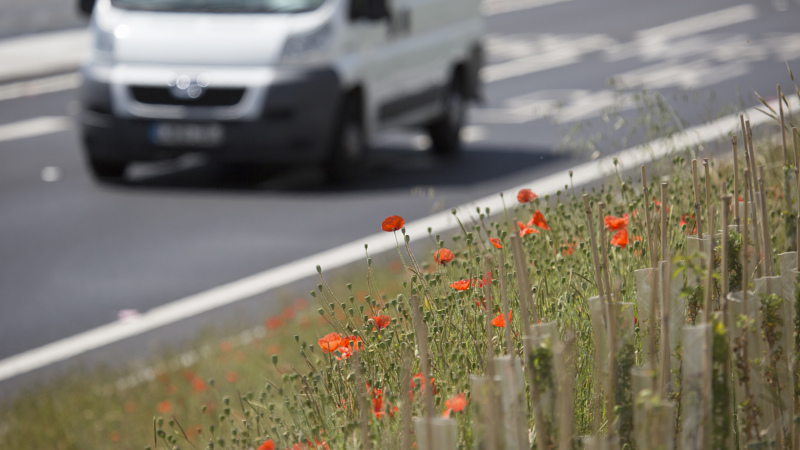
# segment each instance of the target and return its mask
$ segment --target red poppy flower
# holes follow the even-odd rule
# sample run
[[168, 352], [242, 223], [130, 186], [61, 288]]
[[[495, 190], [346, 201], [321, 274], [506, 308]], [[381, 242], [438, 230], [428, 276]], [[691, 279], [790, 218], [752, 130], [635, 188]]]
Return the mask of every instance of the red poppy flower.
[[204, 381], [202, 379], [198, 378], [194, 378], [192, 382], [192, 386], [194, 391], [197, 392], [204, 392], [206, 389], [206, 385]]
[[276, 445], [272, 439], [269, 439], [265, 441], [256, 449], [259, 450], [274, 450], [276, 449]]
[[158, 404], [158, 411], [163, 414], [167, 414], [171, 412], [173, 408], [172, 402], [169, 400], [164, 400]]
[[522, 189], [517, 193], [517, 198], [518, 202], [523, 203], [528, 203], [532, 201], [538, 197], [538, 196], [529, 189]]
[[498, 249], [502, 249], [503, 247], [501, 244], [501, 243], [500, 239], [496, 238], [489, 238], [490, 243], [496, 248]]
[[[491, 324], [497, 327], [505, 327], [506, 323], [504, 315], [501, 313], [491, 320]], [[511, 319], [513, 314], [513, 310], [512, 309], [509, 313], [509, 318], [508, 316], [509, 322]]]
[[623, 213], [622, 217], [609, 216], [605, 216], [604, 220], [606, 227], [609, 231], [618, 231], [627, 228], [629, 217], [627, 213]]
[[628, 245], [628, 234], [627, 229], [621, 229], [615, 233], [611, 240], [611, 244], [617, 247], [624, 248]]
[[467, 401], [464, 392], [456, 395], [445, 401], [445, 407], [447, 408], [443, 415], [445, 418], [449, 418], [452, 411], [458, 412], [462, 411], [467, 405]]
[[577, 244], [574, 241], [567, 244], [566, 243], [564, 247], [562, 247], [562, 255], [567, 256], [571, 255], [573, 254]]
[[482, 309], [486, 310], [486, 301], [485, 297], [484, 297], [479, 300], [477, 299], [473, 299], [473, 303], [475, 304], [476, 307], [484, 308]]
[[546, 230], [551, 230], [547, 223], [542, 213], [538, 210], [536, 210], [527, 225], [530, 226], [535, 226], [541, 229]]
[[381, 227], [382, 231], [391, 232], [399, 230], [403, 227], [404, 223], [404, 219], [398, 215], [390, 216], [383, 220]]
[[520, 229], [520, 237], [522, 237], [526, 235], [531, 234], [539, 233], [539, 231], [533, 228], [528, 227], [523, 223], [518, 221], [518, 226]]
[[450, 287], [460, 291], [468, 290], [471, 284], [471, 280], [466, 279], [462, 279], [454, 282], [450, 284]]
[[391, 318], [387, 315], [379, 315], [381, 316], [376, 316], [371, 318], [375, 324], [378, 330], [382, 329], [386, 327], [390, 324], [391, 320]]
[[441, 265], [454, 261], [454, 256], [453, 252], [446, 248], [442, 248], [434, 253], [434, 258], [437, 263]]
[[483, 278], [479, 280], [476, 280], [478, 288], [482, 288], [485, 285], [490, 285], [493, 279], [493, 276], [491, 271], [490, 271], [485, 274]]
[[[423, 375], [421, 372], [412, 376], [411, 384], [411, 388], [420, 387], [422, 392], [424, 392], [425, 388], [423, 381]], [[437, 391], [435, 384], [435, 377], [430, 377], [430, 384], [433, 389], [433, 394], [436, 395]], [[413, 392], [412, 395], [413, 397]]]
[[238, 381], [239, 377], [238, 373], [234, 371], [228, 371], [225, 376], [226, 380], [231, 383]]
[[324, 353], [331, 353], [335, 351], [339, 346], [341, 340], [341, 336], [337, 333], [333, 332], [328, 334], [322, 338], [318, 340], [318, 344], [323, 352]]

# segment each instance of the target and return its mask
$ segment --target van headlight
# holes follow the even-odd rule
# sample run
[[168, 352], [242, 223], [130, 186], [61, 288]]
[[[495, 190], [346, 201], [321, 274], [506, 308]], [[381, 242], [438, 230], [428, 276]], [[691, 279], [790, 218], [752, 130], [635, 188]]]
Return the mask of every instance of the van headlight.
[[305, 56], [310, 53], [318, 53], [327, 49], [332, 38], [332, 26], [329, 21], [320, 27], [308, 32], [293, 35], [288, 38], [284, 47], [281, 60], [294, 60]]

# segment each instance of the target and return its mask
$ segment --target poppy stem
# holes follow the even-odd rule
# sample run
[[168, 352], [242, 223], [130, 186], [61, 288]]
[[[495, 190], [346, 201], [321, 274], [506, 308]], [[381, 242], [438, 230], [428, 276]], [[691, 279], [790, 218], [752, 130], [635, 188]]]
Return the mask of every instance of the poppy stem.
[[598, 291], [598, 295], [603, 298], [604, 294], [604, 290], [601, 272], [594, 227], [593, 222], [592, 213], [587, 194], [583, 194], [583, 199], [587, 221], [588, 230], [590, 239], [592, 259], [595, 272], [595, 279]]
[[[616, 394], [616, 366], [617, 336], [616, 317], [617, 311], [613, 304], [613, 299], [610, 286], [609, 266], [609, 262], [605, 232], [603, 227], [600, 231], [600, 236], [602, 255], [603, 279], [606, 287], [605, 294], [606, 315], [609, 346], [608, 361], [608, 372], [609, 370], [606, 398], [606, 411], [607, 421], [609, 425], [607, 435], [609, 442], [613, 441], [615, 435], [614, 424], [614, 406]], [[602, 220], [604, 210], [606, 205], [603, 201], [598, 204], [599, 210], [599, 214]]]
[[734, 215], [734, 223], [738, 232], [740, 223], [739, 198], [739, 175], [738, 160], [737, 137], [734, 133], [731, 140], [733, 153], [734, 177], [733, 193]]
[[768, 216], [766, 202], [764, 180], [764, 167], [763, 165], [759, 167], [760, 174], [758, 180], [760, 192], [760, 204], [762, 221], [763, 249], [765, 262], [764, 266], [765, 270], [765, 276], [770, 277], [774, 272], [771, 244], [769, 233], [769, 225], [766, 220]]
[[643, 190], [646, 224], [645, 238], [647, 241], [647, 249], [649, 256], [651, 267], [655, 269], [657, 262], [657, 257], [654, 246], [652, 242], [652, 227], [651, 223], [650, 202], [649, 204], [650, 196], [647, 182], [646, 169], [644, 165], [641, 165], [641, 179]]
[[704, 252], [703, 231], [702, 222], [700, 212], [700, 200], [699, 181], [697, 171], [697, 159], [691, 160], [692, 166], [692, 170], [694, 193], [695, 224], [696, 230], [697, 232], [698, 244], [700, 252]]

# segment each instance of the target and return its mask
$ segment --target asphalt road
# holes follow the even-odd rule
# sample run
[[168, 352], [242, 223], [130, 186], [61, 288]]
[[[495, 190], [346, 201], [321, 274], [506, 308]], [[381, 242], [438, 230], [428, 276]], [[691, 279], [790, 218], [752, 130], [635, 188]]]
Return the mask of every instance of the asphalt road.
[[[188, 158], [177, 163], [135, 166], [131, 183], [117, 186], [97, 185], [86, 172], [75, 127], [65, 121], [77, 112], [75, 89], [0, 101], [0, 126], [26, 124], [33, 119], [52, 121], [56, 131], [9, 138], [0, 133], [0, 360], [116, 320], [119, 311], [130, 308], [142, 311], [375, 233], [385, 215], [398, 214], [412, 220], [568, 167], [592, 152], [561, 151], [563, 135], [570, 126], [583, 122], [585, 133], [607, 132], [617, 125], [622, 127], [615, 138], [602, 140], [595, 150], [602, 154], [637, 144], [647, 138], [643, 131], [622, 139], [630, 124], [602, 118], [602, 110], [619, 102], [608, 82], [613, 76], [630, 86], [641, 86], [674, 101], [675, 109], [687, 125], [698, 124], [720, 112], [755, 104], [754, 89], [766, 97], [774, 96], [776, 82], [793, 92], [786, 65], [800, 69], [800, 4], [785, 2], [599, 0], [494, 0], [494, 12], [487, 17], [489, 55], [485, 104], [472, 110], [465, 155], [457, 161], [441, 161], [418, 149], [421, 144], [414, 135], [386, 135], [371, 153], [369, 168], [358, 181], [334, 189], [323, 184], [321, 174], [312, 169], [255, 174], [235, 181], [198, 159]], [[635, 104], [629, 102], [621, 110], [628, 122], [636, 116]], [[574, 139], [565, 148], [580, 147]]]

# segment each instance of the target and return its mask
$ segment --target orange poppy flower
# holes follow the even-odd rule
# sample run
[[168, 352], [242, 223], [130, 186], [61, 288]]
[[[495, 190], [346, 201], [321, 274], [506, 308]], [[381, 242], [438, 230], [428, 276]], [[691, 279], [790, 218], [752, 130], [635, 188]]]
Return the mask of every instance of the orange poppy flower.
[[381, 316], [376, 316], [371, 318], [374, 322], [378, 330], [385, 328], [390, 324], [391, 320], [391, 318], [387, 315], [379, 315]]
[[[425, 387], [423, 381], [423, 375], [421, 372], [412, 376], [411, 384], [411, 388], [415, 388], [419, 386], [424, 393]], [[437, 391], [435, 384], [435, 377], [430, 377], [430, 384], [433, 389], [433, 394], [436, 395]]]
[[482, 279], [476, 279], [477, 284], [478, 288], [482, 288], [485, 285], [490, 285], [493, 279], [493, 276], [491, 271], [490, 271], [486, 273]]
[[610, 231], [618, 231], [626, 228], [628, 224], [629, 218], [628, 214], [624, 213], [621, 217], [617, 217], [609, 215], [604, 217], [604, 221], [607, 229]]
[[611, 244], [617, 247], [624, 248], [628, 245], [628, 233], [627, 229], [621, 229], [615, 233], [611, 240]]
[[445, 401], [445, 407], [447, 408], [443, 415], [445, 418], [449, 418], [451, 411], [459, 412], [463, 410], [467, 404], [465, 393], [461, 393], [456, 395]]
[[530, 226], [535, 226], [541, 229], [546, 230], [551, 230], [547, 223], [542, 213], [538, 210], [536, 210], [527, 225]]
[[468, 290], [471, 284], [471, 280], [466, 279], [462, 279], [454, 282], [450, 284], [450, 287], [460, 291]]
[[[491, 319], [491, 324], [497, 327], [505, 327], [506, 323], [504, 315], [501, 313], [492, 320]], [[509, 318], [508, 316], [509, 322], [511, 319], [513, 314], [513, 310], [512, 309], [509, 313]]]
[[496, 248], [498, 249], [502, 249], [503, 247], [499, 238], [489, 238], [490, 243]]
[[256, 449], [259, 450], [274, 450], [276, 449], [276, 445], [272, 439], [269, 439], [265, 441]]
[[404, 219], [400, 216], [394, 215], [390, 216], [383, 220], [381, 227], [382, 231], [391, 232], [398, 230], [402, 228], [404, 224]]
[[164, 400], [158, 404], [158, 411], [163, 414], [167, 414], [171, 412], [173, 410], [173, 406], [171, 401], [169, 400]]
[[322, 338], [318, 340], [318, 344], [323, 352], [324, 353], [331, 353], [335, 351], [339, 346], [341, 340], [341, 336], [337, 333], [333, 332], [328, 334]]
[[568, 256], [573, 254], [576, 247], [577, 243], [573, 241], [574, 242], [566, 243], [562, 248], [562, 255], [564, 256]]
[[523, 203], [528, 203], [532, 201], [536, 198], [539, 197], [529, 189], [522, 189], [517, 193], [517, 198], [518, 202]]
[[228, 371], [225, 376], [226, 380], [231, 383], [236, 383], [234, 382], [238, 381], [239, 377], [238, 373], [234, 371]]
[[520, 229], [520, 234], [519, 232], [520, 237], [522, 237], [529, 234], [535, 234], [540, 232], [534, 228], [527, 227], [524, 223], [518, 221], [518, 226]]
[[434, 253], [434, 258], [437, 263], [441, 265], [454, 261], [454, 256], [453, 252], [446, 248], [442, 248]]
[[204, 392], [206, 389], [206, 385], [204, 381], [202, 379], [198, 378], [194, 378], [192, 382], [192, 386], [194, 391], [197, 392]]

